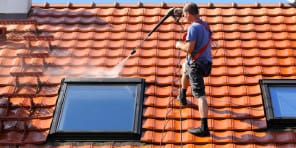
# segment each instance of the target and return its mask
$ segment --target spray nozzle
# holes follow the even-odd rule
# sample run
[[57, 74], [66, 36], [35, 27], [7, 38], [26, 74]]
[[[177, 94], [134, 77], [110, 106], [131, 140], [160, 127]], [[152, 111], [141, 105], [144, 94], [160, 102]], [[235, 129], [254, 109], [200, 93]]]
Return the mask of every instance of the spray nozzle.
[[130, 54], [132, 55], [136, 53], [136, 49], [133, 49]]

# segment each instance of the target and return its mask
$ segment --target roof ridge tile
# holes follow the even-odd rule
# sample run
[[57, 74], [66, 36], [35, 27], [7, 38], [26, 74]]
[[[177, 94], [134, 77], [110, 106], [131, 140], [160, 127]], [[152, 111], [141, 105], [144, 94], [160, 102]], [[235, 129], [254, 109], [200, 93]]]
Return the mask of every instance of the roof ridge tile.
[[[65, 3], [58, 3], [60, 4], [44, 2], [46, 3], [40, 4], [33, 3], [32, 5], [33, 7], [46, 8], [166, 8], [177, 7], [181, 7], [185, 4], [169, 3], [164, 2], [156, 3], [143, 3], [141, 2], [129, 4], [115, 2], [113, 3], [105, 3], [103, 4], [92, 2], [88, 4], [84, 3], [85, 4], [71, 3], [73, 2]], [[236, 3], [234, 2], [230, 4], [207, 2], [209, 3], [203, 3], [199, 4], [200, 9], [201, 8], [293, 8], [293, 6], [289, 4], [281, 3], [283, 2], [275, 3], [260, 3], [258, 2], [246, 4], [242, 3]]]

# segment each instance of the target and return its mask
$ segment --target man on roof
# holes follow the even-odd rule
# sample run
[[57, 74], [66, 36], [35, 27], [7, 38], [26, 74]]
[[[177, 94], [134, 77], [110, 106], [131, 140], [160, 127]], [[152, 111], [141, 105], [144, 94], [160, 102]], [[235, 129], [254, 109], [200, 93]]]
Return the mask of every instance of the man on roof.
[[201, 126], [196, 128], [188, 129], [188, 132], [198, 136], [209, 136], [210, 134], [207, 121], [208, 117], [208, 106], [206, 98], [205, 87], [203, 77], [210, 75], [212, 65], [211, 42], [211, 32], [208, 24], [200, 18], [199, 14], [199, 10], [198, 6], [194, 3], [186, 3], [183, 9], [183, 15], [190, 24], [187, 31], [186, 39], [185, 43], [181, 42], [176, 42], [176, 47], [186, 52], [187, 54], [185, 61], [182, 67], [182, 76], [181, 89], [179, 94], [177, 98], [183, 106], [187, 104], [186, 95], [187, 88], [190, 84], [192, 89], [192, 93], [195, 98], [198, 99], [198, 104], [201, 120]]

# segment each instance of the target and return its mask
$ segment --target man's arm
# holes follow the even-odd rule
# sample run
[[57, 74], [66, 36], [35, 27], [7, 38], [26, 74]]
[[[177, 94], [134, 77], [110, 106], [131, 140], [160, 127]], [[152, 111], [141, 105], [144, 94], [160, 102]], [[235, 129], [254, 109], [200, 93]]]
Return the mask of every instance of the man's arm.
[[176, 48], [178, 48], [189, 53], [193, 53], [191, 52], [193, 51], [195, 47], [195, 43], [197, 42], [193, 41], [190, 41], [185, 43], [181, 42], [178, 41], [176, 44]]

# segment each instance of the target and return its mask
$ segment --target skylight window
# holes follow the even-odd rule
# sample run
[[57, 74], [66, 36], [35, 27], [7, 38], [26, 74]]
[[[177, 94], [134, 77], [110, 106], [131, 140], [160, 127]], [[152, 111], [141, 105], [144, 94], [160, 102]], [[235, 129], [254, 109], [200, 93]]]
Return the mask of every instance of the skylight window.
[[262, 93], [263, 100], [268, 127], [273, 128], [296, 128], [296, 79], [288, 79], [282, 80], [270, 79], [266, 79], [264, 80], [260, 80], [260, 82]]
[[144, 92], [144, 79], [128, 78], [115, 78], [101, 79], [97, 79], [64, 79], [61, 87], [53, 122], [50, 133], [50, 138], [55, 140], [84, 141], [122, 141], [139, 140], [141, 133], [141, 126], [142, 108]]

